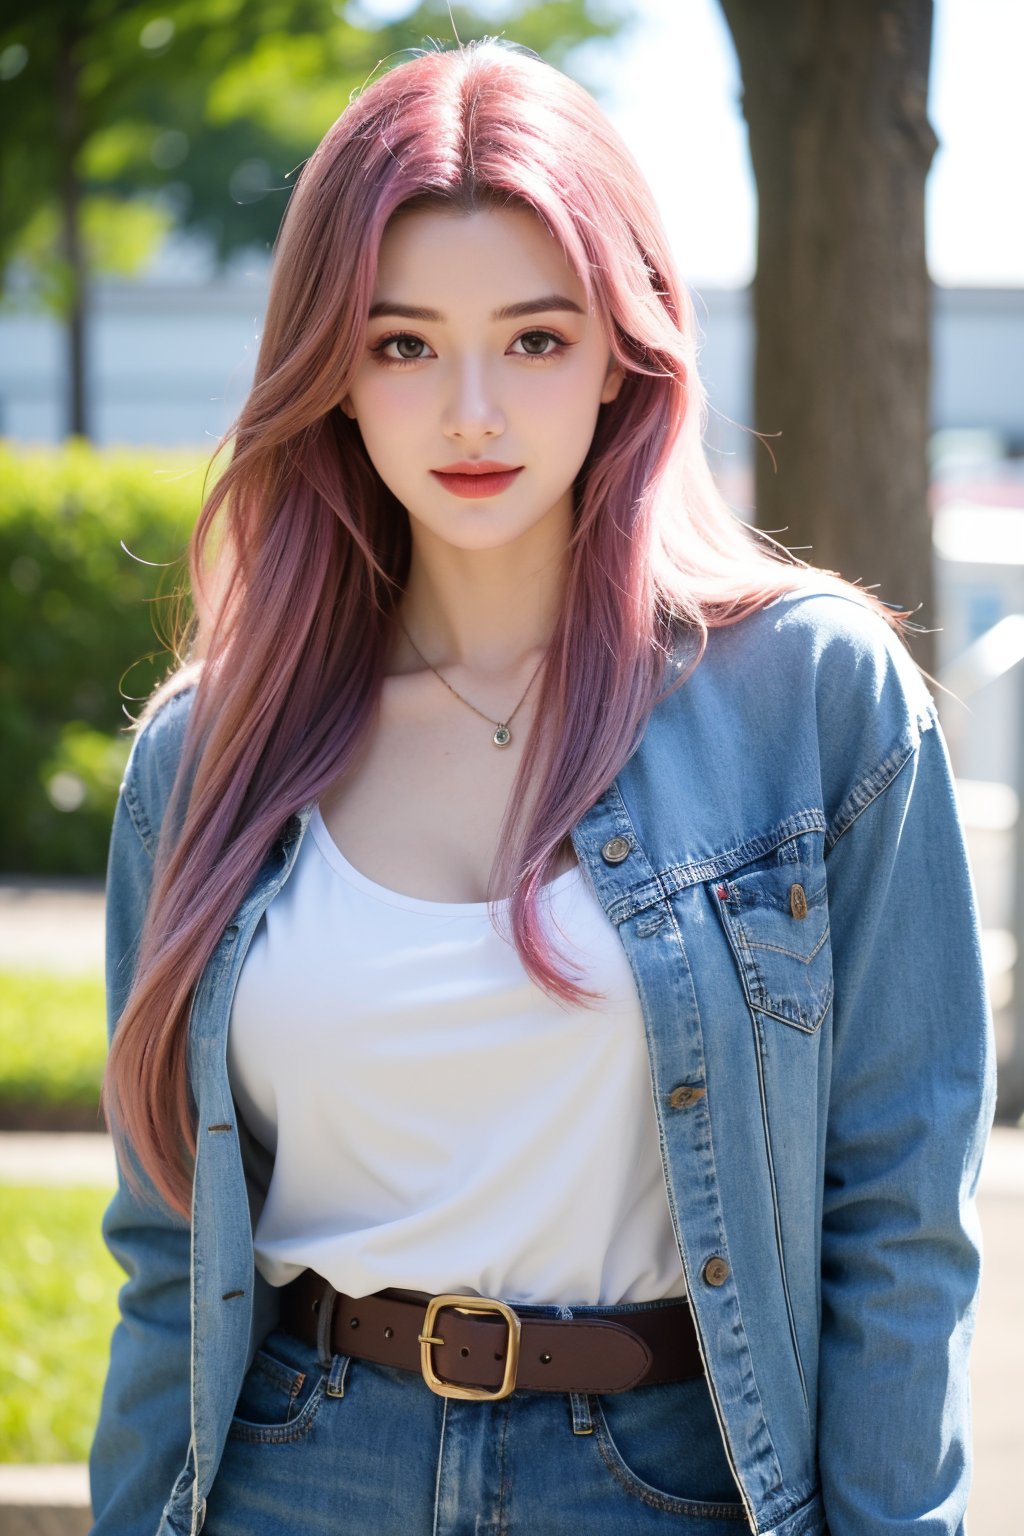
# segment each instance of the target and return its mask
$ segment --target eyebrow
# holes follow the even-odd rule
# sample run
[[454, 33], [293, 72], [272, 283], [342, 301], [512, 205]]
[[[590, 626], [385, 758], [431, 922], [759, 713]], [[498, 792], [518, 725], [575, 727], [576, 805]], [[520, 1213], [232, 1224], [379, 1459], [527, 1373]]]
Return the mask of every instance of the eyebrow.
[[[504, 306], [492, 312], [490, 319], [495, 322], [517, 319], [529, 315], [559, 311], [566, 311], [582, 315], [586, 313], [576, 302], [564, 295], [550, 294]], [[369, 312], [369, 320], [385, 316], [434, 323], [444, 323], [444, 317], [437, 311], [426, 308], [396, 303], [389, 300], [382, 300], [372, 305]]]

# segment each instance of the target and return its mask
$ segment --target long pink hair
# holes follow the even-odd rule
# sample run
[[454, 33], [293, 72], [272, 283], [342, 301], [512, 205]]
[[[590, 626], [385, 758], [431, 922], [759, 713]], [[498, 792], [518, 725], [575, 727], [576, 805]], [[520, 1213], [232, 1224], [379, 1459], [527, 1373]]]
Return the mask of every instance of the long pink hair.
[[[196, 1141], [185, 1054], [190, 1000], [208, 960], [287, 818], [339, 779], [372, 721], [411, 554], [408, 515], [376, 475], [355, 426], [339, 407], [363, 354], [381, 234], [397, 208], [422, 204], [465, 212], [510, 203], [533, 210], [563, 247], [628, 374], [615, 402], [605, 406], [578, 481], [564, 599], [540, 685], [538, 717], [549, 729], [528, 739], [509, 802], [490, 890], [510, 892], [510, 931], [527, 973], [568, 1004], [595, 1000], [558, 966], [539, 920], [537, 896], [569, 831], [620, 770], [661, 692], [674, 633], [684, 627], [696, 641], [691, 668], [700, 661], [709, 627], [733, 623], [818, 573], [736, 517], [714, 487], [703, 451], [704, 399], [695, 370], [695, 320], [644, 178], [588, 93], [530, 53], [489, 40], [450, 51], [425, 53], [379, 77], [342, 113], [302, 171], [281, 227], [255, 382], [226, 444], [231, 457], [202, 508], [189, 553], [199, 621], [187, 662], [151, 699], [143, 723], [169, 694], [194, 679], [196, 689], [139, 948], [134, 985], [113, 1038], [103, 1090], [103, 1112], [171, 1207], [188, 1216]], [[853, 585], [849, 589], [897, 629], [902, 618]], [[540, 786], [528, 825], [517, 814], [527, 784]]]

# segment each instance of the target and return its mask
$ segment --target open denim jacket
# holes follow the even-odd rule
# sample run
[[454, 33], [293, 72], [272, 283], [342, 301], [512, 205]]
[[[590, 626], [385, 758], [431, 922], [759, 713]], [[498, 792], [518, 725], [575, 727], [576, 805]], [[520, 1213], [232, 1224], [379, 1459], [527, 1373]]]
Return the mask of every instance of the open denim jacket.
[[[825, 579], [712, 634], [695, 673], [654, 710], [626, 765], [572, 832], [579, 863], [623, 942], [641, 998], [669, 1201], [717, 1414], [752, 1531], [774, 1536], [961, 1533], [970, 1471], [968, 1363], [981, 1255], [972, 1197], [993, 1109], [993, 1052], [975, 903], [946, 748], [932, 698], [903, 647], [881, 619]], [[254, 1269], [252, 1231], [271, 1171], [238, 1115], [229, 1087], [224, 1049], [235, 982], [261, 915], [290, 874], [312, 807], [291, 816], [223, 935], [194, 995], [187, 1050], [199, 1121], [192, 1222], [135, 1201], [121, 1182], [103, 1220], [106, 1243], [127, 1274], [90, 1465], [96, 1536], [148, 1536], [199, 1531], [241, 1383], [256, 1348], [277, 1318], [276, 1293]], [[182, 693], [161, 708], [136, 737], [114, 818], [108, 878], [108, 1008], [113, 1029], [130, 984], [158, 832], [178, 759], [191, 693]]]

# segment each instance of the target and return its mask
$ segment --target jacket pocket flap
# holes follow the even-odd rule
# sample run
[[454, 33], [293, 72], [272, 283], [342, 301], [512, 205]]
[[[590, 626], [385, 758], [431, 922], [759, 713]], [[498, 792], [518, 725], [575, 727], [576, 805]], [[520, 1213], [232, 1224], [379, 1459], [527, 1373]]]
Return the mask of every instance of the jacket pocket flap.
[[808, 1032], [817, 1031], [832, 1001], [833, 989], [827, 893], [820, 834], [808, 833], [779, 844], [769, 855], [711, 883], [710, 890], [731, 945], [749, 1006], [756, 1011]]

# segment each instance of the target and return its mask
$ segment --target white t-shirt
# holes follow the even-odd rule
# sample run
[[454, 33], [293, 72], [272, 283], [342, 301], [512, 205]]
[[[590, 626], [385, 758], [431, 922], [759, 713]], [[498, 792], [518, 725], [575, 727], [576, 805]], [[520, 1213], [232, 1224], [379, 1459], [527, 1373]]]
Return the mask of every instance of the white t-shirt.
[[485, 904], [431, 902], [391, 891], [362, 875], [341, 854], [316, 810], [288, 882], [267, 909], [242, 965], [228, 1031], [228, 1068], [232, 1091], [246, 1124], [275, 1158], [268, 1194], [254, 1236], [256, 1266], [271, 1284], [284, 1284], [308, 1266], [356, 1298], [388, 1287], [491, 1296], [511, 1302], [605, 1305], [685, 1295], [685, 1281], [670, 1219], [640, 1006], [624, 947], [577, 865], [542, 892], [544, 919], [558, 947], [608, 1000], [598, 1009], [568, 1008], [532, 983], [506, 933], [507, 903], [497, 904], [497, 932]]

